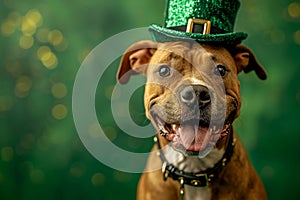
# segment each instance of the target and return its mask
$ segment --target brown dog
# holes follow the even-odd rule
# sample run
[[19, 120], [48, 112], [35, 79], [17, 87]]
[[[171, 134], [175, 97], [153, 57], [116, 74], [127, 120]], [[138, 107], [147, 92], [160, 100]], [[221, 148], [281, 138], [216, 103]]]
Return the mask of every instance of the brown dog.
[[126, 83], [131, 75], [137, 73], [144, 74], [147, 78], [144, 97], [144, 103], [147, 117], [151, 120], [158, 133], [156, 141], [158, 145], [154, 146], [153, 151], [158, 151], [158, 155], [150, 156], [147, 163], [146, 170], [161, 168], [163, 169], [143, 174], [139, 182], [137, 198], [141, 200], [166, 199], [172, 200], [177, 199], [222, 199], [227, 200], [240, 199], [267, 199], [266, 193], [262, 184], [251, 164], [244, 148], [232, 127], [233, 120], [238, 117], [241, 103], [238, 77], [238, 73], [242, 71], [248, 72], [254, 70], [260, 79], [265, 79], [266, 75], [264, 70], [257, 62], [254, 56], [249, 49], [241, 45], [226, 47], [216, 46], [191, 42], [179, 42], [157, 43], [150, 41], [142, 41], [134, 44], [127, 50], [122, 59], [118, 74], [118, 78], [121, 83]]

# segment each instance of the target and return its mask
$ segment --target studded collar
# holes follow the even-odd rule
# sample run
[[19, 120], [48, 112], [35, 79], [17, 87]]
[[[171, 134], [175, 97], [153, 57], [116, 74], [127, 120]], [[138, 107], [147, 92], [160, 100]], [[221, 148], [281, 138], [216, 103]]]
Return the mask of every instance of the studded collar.
[[157, 135], [154, 139], [158, 147], [159, 155], [163, 163], [162, 169], [163, 179], [164, 180], [166, 181], [169, 177], [179, 182], [181, 186], [180, 192], [180, 196], [184, 194], [184, 186], [185, 184], [190, 185], [196, 187], [205, 187], [209, 185], [217, 176], [217, 174], [221, 172], [222, 170], [229, 162], [233, 153], [236, 140], [233, 136], [232, 128], [230, 125], [229, 136], [229, 142], [227, 146], [226, 150], [222, 158], [215, 164], [213, 168], [210, 168], [204, 171], [202, 171], [195, 173], [185, 172], [182, 170], [180, 170], [176, 167], [170, 163], [168, 161], [165, 156], [163, 152], [160, 143], [159, 138]]

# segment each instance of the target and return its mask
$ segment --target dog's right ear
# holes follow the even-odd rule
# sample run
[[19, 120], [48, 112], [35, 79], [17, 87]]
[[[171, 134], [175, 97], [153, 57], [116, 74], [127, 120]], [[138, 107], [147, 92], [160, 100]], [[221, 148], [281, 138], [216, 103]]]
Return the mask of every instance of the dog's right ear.
[[125, 52], [121, 60], [117, 75], [117, 80], [122, 84], [126, 84], [129, 80], [130, 76], [139, 73], [139, 74], [143, 74], [145, 75], [148, 64], [152, 56], [156, 50], [158, 45], [158, 43], [148, 40], [143, 40], [145, 41], [140, 41], [130, 46]]
[[235, 60], [238, 72], [245, 71], [243, 72], [247, 73], [251, 71], [255, 71], [256, 75], [262, 80], [265, 80], [267, 77], [267, 75], [263, 67], [259, 64], [251, 50], [245, 46], [240, 44], [239, 44], [230, 50], [230, 51], [233, 56], [234, 60]]

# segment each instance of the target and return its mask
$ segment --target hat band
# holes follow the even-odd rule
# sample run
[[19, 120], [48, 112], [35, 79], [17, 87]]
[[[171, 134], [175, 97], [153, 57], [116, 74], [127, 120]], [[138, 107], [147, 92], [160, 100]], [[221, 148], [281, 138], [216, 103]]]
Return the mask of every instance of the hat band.
[[205, 35], [206, 34], [220, 34], [225, 33], [224, 31], [216, 27], [212, 26], [211, 27], [211, 23], [209, 20], [195, 19], [190, 18], [187, 25], [180, 26], [168, 27], [170, 29], [183, 32], [192, 33], [200, 33]]

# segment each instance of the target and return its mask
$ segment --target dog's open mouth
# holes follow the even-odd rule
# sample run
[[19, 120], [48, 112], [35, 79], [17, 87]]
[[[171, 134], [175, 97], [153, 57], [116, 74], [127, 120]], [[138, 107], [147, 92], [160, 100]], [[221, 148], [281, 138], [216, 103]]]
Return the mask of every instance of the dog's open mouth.
[[172, 146], [177, 149], [183, 151], [187, 153], [198, 153], [206, 150], [210, 147], [214, 147], [217, 142], [220, 138], [225, 136], [229, 134], [229, 130], [230, 124], [221, 125], [217, 125], [204, 123], [198, 120], [191, 120], [180, 123], [173, 123], [171, 124], [167, 123], [157, 116], [154, 117], [158, 129], [160, 134], [165, 137], [168, 141], [172, 142]]

